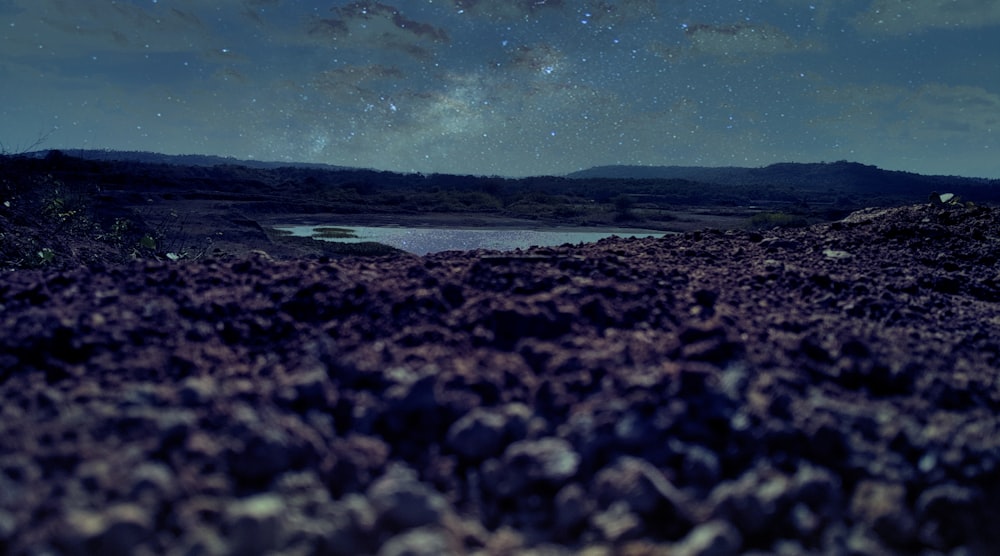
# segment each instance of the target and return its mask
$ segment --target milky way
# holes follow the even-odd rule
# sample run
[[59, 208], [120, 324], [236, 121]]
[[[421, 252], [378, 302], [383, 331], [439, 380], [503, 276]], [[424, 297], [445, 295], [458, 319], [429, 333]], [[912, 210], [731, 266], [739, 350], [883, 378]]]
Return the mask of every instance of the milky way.
[[1000, 48], [1000, 3], [971, 0], [659, 1], [458, 0], [367, 2], [260, 0], [131, 0], [0, 0], [0, 141], [9, 152], [45, 134], [45, 148], [99, 148], [209, 154], [271, 160], [306, 161], [404, 171], [508, 175], [559, 174], [603, 164], [759, 166], [782, 161], [850, 160], [914, 172], [1000, 177]]

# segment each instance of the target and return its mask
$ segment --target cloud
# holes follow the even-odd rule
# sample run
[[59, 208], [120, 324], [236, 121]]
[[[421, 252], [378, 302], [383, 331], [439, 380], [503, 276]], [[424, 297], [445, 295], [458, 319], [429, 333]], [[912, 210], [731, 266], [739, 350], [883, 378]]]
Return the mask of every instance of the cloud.
[[936, 138], [988, 134], [1000, 128], [1000, 94], [980, 87], [931, 83], [914, 90], [901, 86], [882, 85], [830, 87], [820, 91], [819, 100], [824, 104], [833, 107], [837, 110], [831, 121], [839, 121], [844, 125], [868, 130], [875, 129], [884, 129], [902, 137], [932, 137]]
[[547, 44], [524, 45], [515, 49], [509, 54], [505, 68], [517, 71], [524, 71], [539, 76], [548, 76], [558, 74], [565, 68], [567, 61], [566, 55], [559, 49], [552, 45]]
[[913, 115], [906, 121], [905, 132], [939, 137], [982, 136], [1000, 129], [1000, 94], [979, 87], [938, 84], [931, 84], [922, 87], [915, 92], [902, 96], [901, 109]]
[[859, 31], [875, 34], [898, 35], [935, 29], [947, 29], [976, 28], [1000, 25], [1000, 4], [994, 0], [874, 0], [869, 8], [854, 19], [854, 25]]
[[759, 56], [792, 52], [802, 49], [792, 38], [776, 27], [769, 25], [755, 25], [745, 24], [723, 25], [693, 24], [685, 27], [685, 35], [694, 51], [720, 57], [742, 59]]
[[[337, 103], [348, 104], [363, 102], [367, 99], [385, 97], [392, 86], [401, 81], [405, 78], [405, 73], [397, 67], [378, 64], [348, 65], [320, 72], [312, 81], [312, 86], [330, 100]], [[379, 92], [380, 87], [387, 92]]]
[[49, 0], [38, 4], [49, 6], [42, 8], [39, 19], [49, 27], [59, 32], [65, 37], [74, 37], [91, 46], [134, 51], [147, 45], [157, 50], [183, 50], [194, 44], [200, 44], [207, 33], [203, 24], [196, 14], [175, 7], [150, 10], [127, 3], [100, 3], [65, 0]]
[[434, 46], [451, 42], [448, 33], [442, 28], [406, 17], [401, 10], [391, 5], [370, 1], [362, 1], [331, 9], [335, 17], [329, 18], [318, 18], [312, 22], [309, 32], [312, 36], [327, 39], [340, 45], [362, 48], [374, 48], [395, 50], [417, 58], [425, 59], [430, 57]]
[[452, 0], [456, 10], [461, 14], [466, 14], [478, 17], [482, 17], [497, 21], [521, 20], [535, 17], [544, 12], [561, 9], [566, 6], [562, 0]]
[[660, 15], [656, 0], [608, 0], [584, 4], [583, 15], [589, 14], [589, 20], [599, 24], [616, 24], [654, 18]]

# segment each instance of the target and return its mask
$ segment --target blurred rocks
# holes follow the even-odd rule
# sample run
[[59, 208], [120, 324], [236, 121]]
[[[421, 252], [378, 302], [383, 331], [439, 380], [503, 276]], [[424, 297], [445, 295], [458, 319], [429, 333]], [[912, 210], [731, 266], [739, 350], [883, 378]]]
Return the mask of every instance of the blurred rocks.
[[376, 259], [215, 260], [4, 273], [0, 283], [0, 554], [341, 555], [366, 554], [670, 554], [710, 556], [737, 554], [996, 554], [1000, 474], [1000, 324], [996, 290], [1000, 217], [994, 209], [918, 205], [803, 229], [715, 232], [528, 250], [516, 255], [476, 252]]

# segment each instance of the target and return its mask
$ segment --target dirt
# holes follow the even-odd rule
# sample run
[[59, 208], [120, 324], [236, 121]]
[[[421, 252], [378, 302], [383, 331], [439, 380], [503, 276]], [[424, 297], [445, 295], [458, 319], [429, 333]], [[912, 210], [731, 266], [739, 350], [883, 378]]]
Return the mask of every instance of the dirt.
[[856, 214], [841, 222], [794, 230], [693, 232], [661, 239], [612, 239], [585, 246], [497, 252], [453, 252], [422, 257], [273, 259], [265, 254], [247, 256], [11, 272], [0, 274], [0, 551], [4, 554], [660, 554], [994, 554], [1000, 543], [1000, 397], [1000, 210], [986, 207], [918, 205]]

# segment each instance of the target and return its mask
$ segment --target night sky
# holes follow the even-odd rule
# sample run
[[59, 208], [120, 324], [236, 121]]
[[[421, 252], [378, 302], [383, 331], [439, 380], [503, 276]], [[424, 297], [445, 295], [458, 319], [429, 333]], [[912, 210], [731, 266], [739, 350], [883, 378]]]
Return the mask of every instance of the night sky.
[[1000, 0], [605, 0], [440, 0], [369, 2], [291, 0], [0, 0], [0, 141], [9, 153], [48, 133], [42, 148], [100, 148], [230, 156], [245, 159], [316, 162], [390, 170], [495, 175], [559, 174], [606, 164], [760, 166], [778, 162], [854, 161], [913, 172], [1000, 178]]

